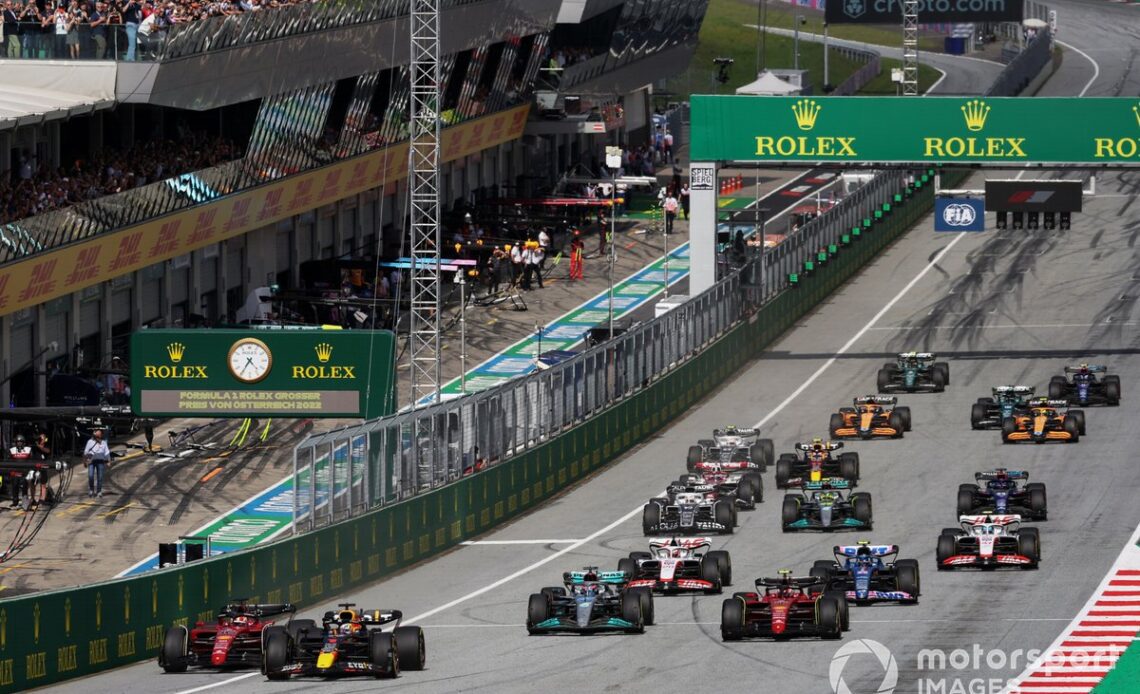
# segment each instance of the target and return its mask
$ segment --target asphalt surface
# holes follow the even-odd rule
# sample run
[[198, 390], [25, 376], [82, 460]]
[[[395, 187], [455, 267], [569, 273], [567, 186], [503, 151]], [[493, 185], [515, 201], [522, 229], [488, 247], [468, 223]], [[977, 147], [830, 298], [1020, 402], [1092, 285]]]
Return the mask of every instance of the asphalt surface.
[[[386, 689], [418, 692], [649, 691], [830, 692], [829, 669], [839, 646], [870, 638], [890, 648], [899, 670], [898, 692], [932, 691], [931, 680], [949, 689], [980, 679], [1003, 681], [1021, 672], [1027, 651], [1045, 648], [1082, 606], [1140, 520], [1133, 452], [1140, 438], [1133, 416], [1140, 365], [1140, 277], [1137, 268], [1136, 181], [1127, 173], [1105, 175], [1070, 231], [1009, 231], [970, 235], [934, 234], [928, 217], [718, 392], [643, 447], [541, 509], [481, 538], [481, 542], [522, 542], [466, 546], [369, 588], [327, 601], [398, 608], [427, 631], [428, 669], [381, 685]], [[875, 497], [875, 532], [854, 534], [783, 534], [778, 529], [780, 495], [767, 474], [767, 500], [756, 511], [741, 513], [737, 534], [714, 539], [714, 546], [732, 552], [736, 591], [785, 566], [805, 574], [813, 560], [829, 558], [832, 545], [863, 538], [902, 545], [902, 556], [918, 558], [923, 571], [920, 604], [852, 608], [852, 629], [841, 642], [812, 641], [721, 643], [719, 631], [720, 596], [658, 598], [655, 625], [638, 636], [528, 637], [524, 625], [527, 594], [557, 582], [561, 572], [586, 565], [613, 567], [622, 555], [645, 547], [639, 524], [640, 505], [683, 470], [682, 452], [689, 443], [728, 423], [759, 424], [784, 452], [796, 441], [825, 433], [828, 413], [873, 389], [875, 370], [896, 351], [932, 350], [950, 362], [951, 384], [946, 393], [905, 396], [915, 424], [905, 439], [851, 444], [862, 455], [863, 489]], [[1025, 469], [1049, 487], [1050, 519], [1040, 526], [1044, 558], [1038, 571], [935, 572], [933, 547], [940, 528], [954, 525], [955, 489], [978, 471], [998, 465]], [[1124, 402], [1120, 408], [1088, 408], [1088, 435], [1076, 444], [1002, 446], [997, 432], [969, 430], [969, 405], [996, 384], [1027, 383], [1040, 387], [1073, 360], [1107, 364], [1123, 380]], [[258, 673], [193, 673], [165, 676], [152, 661], [52, 688], [62, 692], [128, 692], [359, 690], [375, 688], [374, 681], [266, 683]], [[854, 655], [840, 673], [853, 694], [877, 691], [884, 669], [873, 656]], [[1097, 46], [1119, 45], [1123, 67], [1140, 18], [1134, 9], [1087, 36]], [[918, 669], [920, 649], [962, 649], [979, 660], [961, 669]], [[1092, 68], [1064, 73], [1063, 93], [1077, 94], [1093, 76]], [[1065, 17], [1093, 7], [1085, 3], [1060, 3], [1065, 39], [1081, 46]], [[1112, 86], [1106, 58], [1089, 92]]]

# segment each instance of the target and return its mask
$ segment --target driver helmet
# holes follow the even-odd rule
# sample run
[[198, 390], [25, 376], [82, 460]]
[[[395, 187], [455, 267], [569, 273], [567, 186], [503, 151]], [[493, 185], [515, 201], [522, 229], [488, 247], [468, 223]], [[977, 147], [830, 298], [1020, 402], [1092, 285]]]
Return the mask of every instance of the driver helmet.
[[814, 450], [822, 450], [823, 446], [823, 440], [819, 437], [814, 437], [811, 442], [811, 445]]
[[232, 623], [236, 625], [247, 625], [251, 623], [251, 621], [249, 617], [243, 614], [240, 614], [232, 618]]
[[856, 554], [860, 557], [871, 557], [871, 552], [869, 547], [865, 545], [859, 547]]
[[838, 494], [833, 491], [825, 491], [820, 493], [819, 498], [820, 502], [834, 503], [838, 498]]

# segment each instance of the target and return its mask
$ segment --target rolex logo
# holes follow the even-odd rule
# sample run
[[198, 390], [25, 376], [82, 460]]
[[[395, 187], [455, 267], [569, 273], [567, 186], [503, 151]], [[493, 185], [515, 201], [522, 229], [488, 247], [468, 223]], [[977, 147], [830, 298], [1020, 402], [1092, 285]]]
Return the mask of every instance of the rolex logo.
[[167, 345], [167, 351], [170, 358], [173, 363], [180, 363], [185, 353], [185, 346], [181, 343], [175, 342]]
[[976, 100], [968, 101], [961, 108], [964, 115], [967, 127], [969, 131], [976, 132], [980, 131], [984, 128], [986, 120], [991, 109], [984, 101]]
[[791, 107], [795, 117], [797, 125], [801, 130], [808, 131], [812, 130], [814, 126], [819, 113], [823, 108], [813, 100], [807, 99], [803, 99], [794, 103]]
[[332, 345], [325, 343], [321, 343], [315, 346], [315, 349], [319, 362], [326, 363], [330, 360], [333, 349]]

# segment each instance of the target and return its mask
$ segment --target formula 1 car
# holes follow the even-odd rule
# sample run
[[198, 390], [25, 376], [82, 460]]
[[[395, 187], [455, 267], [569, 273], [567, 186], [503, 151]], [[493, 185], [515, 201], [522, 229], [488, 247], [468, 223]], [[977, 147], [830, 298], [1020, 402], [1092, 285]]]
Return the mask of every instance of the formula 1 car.
[[797, 486], [803, 481], [818, 482], [825, 477], [840, 477], [848, 480], [851, 486], [855, 486], [859, 477], [859, 453], [851, 452], [832, 456], [831, 452], [844, 447], [842, 442], [824, 442], [817, 436], [810, 444], [796, 443], [794, 448], [802, 454], [802, 458], [793, 453], [782, 453], [776, 463], [775, 475], [777, 488], [785, 488]]
[[727, 498], [717, 498], [716, 491], [678, 491], [670, 497], [662, 497], [651, 499], [643, 508], [643, 533], [648, 536], [668, 533], [695, 534], [713, 531], [722, 534], [732, 534], [736, 523], [736, 511], [735, 500]]
[[252, 604], [243, 599], [237, 599], [219, 610], [215, 625], [198, 621], [192, 629], [180, 625], [167, 628], [158, 662], [164, 671], [170, 673], [185, 672], [189, 666], [213, 667], [258, 666], [262, 661], [263, 631], [275, 623], [272, 617], [295, 614], [296, 608], [290, 604]]
[[742, 467], [750, 464], [702, 462], [696, 465], [696, 473], [688, 473], [681, 475], [676, 484], [670, 486], [670, 493], [678, 491], [715, 491], [718, 497], [735, 499], [736, 507], [752, 510], [763, 501], [763, 481], [759, 470], [753, 467]]
[[874, 602], [895, 601], [906, 604], [917, 604], [920, 593], [920, 576], [918, 560], [912, 559], [899, 559], [892, 561], [886, 558], [898, 556], [898, 545], [871, 545], [866, 541], [861, 541], [853, 546], [837, 546], [833, 549], [835, 560], [818, 560], [814, 564], [809, 574], [826, 582], [828, 589], [842, 591], [848, 601], [863, 605]]
[[[830, 418], [829, 429], [831, 438], [854, 437], [869, 439], [878, 436], [902, 438], [905, 431], [911, 431], [911, 416], [909, 407], [896, 407], [896, 397], [870, 396], [854, 398], [853, 407], [840, 409], [838, 413], [833, 413]], [[891, 405], [891, 410], [883, 406]]]
[[1003, 443], [1014, 443], [1020, 441], [1031, 441], [1035, 443], [1043, 443], [1047, 441], [1059, 441], [1076, 443], [1085, 432], [1085, 413], [1081, 410], [1068, 410], [1061, 412], [1058, 408], [1068, 407], [1067, 401], [1037, 398], [1030, 401], [1028, 411], [1002, 421], [1001, 435]]
[[1020, 528], [1021, 519], [1020, 515], [960, 515], [961, 530], [953, 528], [943, 529], [938, 540], [936, 555], [938, 570], [946, 570], [961, 567], [992, 568], [1011, 566], [1026, 569], [1037, 569], [1041, 556], [1040, 534], [1036, 528]]
[[647, 588], [628, 588], [630, 574], [623, 571], [610, 572], [600, 571], [595, 567], [587, 567], [580, 571], [564, 572], [563, 577], [564, 586], [544, 588], [538, 593], [530, 595], [526, 623], [530, 635], [564, 632], [583, 634], [613, 631], [628, 633], [644, 633], [645, 626], [653, 624], [654, 616], [652, 592]]
[[1110, 406], [1119, 406], [1121, 391], [1120, 377], [1116, 375], [1105, 375], [1098, 381], [1097, 374], [1106, 374], [1108, 367], [1101, 365], [1083, 364], [1065, 367], [1065, 376], [1054, 376], [1049, 383], [1049, 399], [1064, 399], [1082, 406], [1102, 404]]
[[727, 551], [709, 550], [712, 540], [707, 537], [691, 538], [654, 538], [649, 541], [650, 552], [631, 552], [628, 557], [619, 560], [618, 570], [631, 576], [628, 588], [647, 588], [657, 593], [672, 594], [697, 591], [712, 594], [721, 592], [723, 587], [731, 585], [732, 571], [730, 556]]
[[848, 625], [848, 608], [846, 600], [836, 593], [824, 593], [825, 583], [818, 577], [791, 577], [791, 570], [781, 569], [778, 578], [757, 578], [755, 592], [740, 592], [722, 602], [721, 631], [722, 641], [733, 641], [748, 637], [790, 638], [796, 636], [817, 636], [827, 639], [839, 639]]
[[879, 393], [907, 392], [942, 392], [949, 383], [949, 365], [945, 362], [934, 362], [935, 355], [931, 353], [906, 352], [898, 354], [896, 363], [887, 363], [878, 371], [877, 384]]
[[752, 428], [740, 428], [730, 425], [722, 429], [714, 429], [712, 439], [703, 439], [698, 441], [697, 445], [690, 446], [687, 453], [687, 468], [689, 472], [696, 472], [695, 466], [702, 461], [729, 463], [751, 463], [763, 472], [774, 461], [774, 445], [771, 439], [759, 438], [759, 430]]
[[991, 471], [975, 473], [976, 484], [963, 484], [959, 486], [957, 505], [958, 515], [997, 514], [1003, 515], [1016, 514], [1027, 520], [1046, 520], [1048, 516], [1046, 486], [1042, 483], [1028, 483], [1029, 472], [999, 468]]
[[992, 397], [979, 398], [972, 407], [971, 414], [971, 428], [976, 429], [992, 429], [1001, 428], [1003, 420], [1027, 412], [1029, 400], [1033, 398], [1035, 391], [1034, 387], [1021, 385], [996, 386], [992, 390]]
[[847, 481], [836, 479], [817, 482], [806, 482], [801, 487], [807, 494], [793, 493], [785, 495], [782, 507], [782, 527], [784, 532], [804, 530], [872, 529], [872, 501], [869, 493], [855, 492], [844, 498], [842, 490], [848, 489]]
[[[320, 627], [312, 620], [294, 620], [287, 629], [273, 628], [266, 631], [262, 672], [269, 680], [284, 680], [291, 676], [366, 675], [377, 677], [397, 677], [401, 670], [423, 670], [426, 660], [426, 648], [422, 628], [414, 626], [401, 626], [403, 615], [399, 610], [358, 610], [353, 603], [340, 603], [339, 610], [325, 612]], [[394, 625], [393, 631], [385, 632], [381, 627]]]

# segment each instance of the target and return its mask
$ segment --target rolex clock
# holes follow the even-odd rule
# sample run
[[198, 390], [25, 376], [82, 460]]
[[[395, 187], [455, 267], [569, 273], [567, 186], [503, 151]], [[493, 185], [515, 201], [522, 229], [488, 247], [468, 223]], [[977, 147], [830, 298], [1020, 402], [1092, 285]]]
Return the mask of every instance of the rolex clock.
[[232, 375], [238, 380], [244, 383], [250, 384], [259, 382], [267, 376], [272, 366], [272, 355], [267, 345], [260, 340], [253, 338], [244, 338], [235, 342], [230, 349], [228, 357], [228, 367]]

